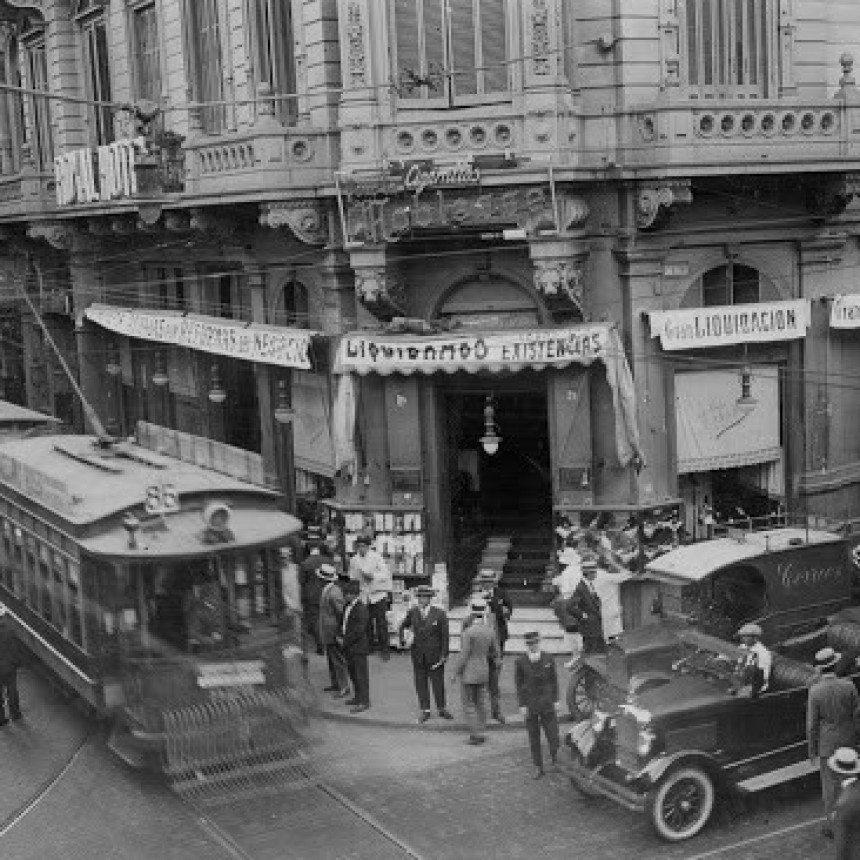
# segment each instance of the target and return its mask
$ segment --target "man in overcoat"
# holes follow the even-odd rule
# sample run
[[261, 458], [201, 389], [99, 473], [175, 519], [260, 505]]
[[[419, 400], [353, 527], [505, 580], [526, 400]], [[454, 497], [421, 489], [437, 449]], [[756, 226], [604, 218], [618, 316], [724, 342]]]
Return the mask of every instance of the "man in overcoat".
[[519, 656], [515, 663], [515, 682], [519, 706], [525, 718], [534, 770], [533, 778], [538, 779], [544, 774], [541, 741], [541, 727], [548, 742], [551, 761], [555, 767], [559, 745], [559, 732], [557, 714], [559, 706], [559, 692], [556, 666], [552, 655], [542, 652], [539, 632], [533, 631], [524, 634], [527, 652]]
[[349, 694], [349, 683], [346, 657], [338, 641], [345, 606], [343, 593], [337, 581], [336, 567], [329, 563], [324, 563], [317, 569], [317, 575], [323, 584], [320, 600], [319, 619], [318, 617], [319, 639], [325, 649], [331, 683], [323, 690], [334, 693], [336, 698], [342, 698]]
[[430, 687], [432, 687], [433, 695], [439, 716], [446, 720], [454, 719], [446, 707], [444, 668], [449, 652], [449, 627], [447, 615], [444, 611], [430, 602], [436, 591], [429, 586], [421, 585], [414, 590], [418, 605], [410, 608], [399, 629], [400, 641], [404, 642], [405, 630], [412, 630], [411, 654], [415, 687], [421, 711], [417, 722], [423, 723], [430, 719]]
[[828, 759], [839, 747], [854, 747], [858, 739], [858, 724], [860, 720], [860, 702], [856, 688], [850, 679], [837, 677], [835, 671], [841, 656], [828, 646], [815, 654], [815, 666], [821, 674], [809, 691], [807, 710], [807, 731], [810, 761], [814, 764], [817, 760], [820, 767], [822, 790], [826, 820], [822, 830], [825, 835], [832, 836], [832, 813], [838, 789], [838, 780], [828, 765]]
[[345, 703], [351, 706], [350, 713], [359, 713], [370, 709], [368, 655], [370, 651], [369, 630], [369, 618], [367, 606], [360, 598], [360, 584], [356, 579], [344, 583], [344, 595], [346, 603], [341, 626], [341, 644], [346, 656], [348, 673], [353, 686], [353, 698]]
[[595, 586], [595, 579], [597, 575], [597, 561], [593, 558], [585, 558], [581, 564], [583, 576], [566, 606], [567, 613], [575, 622], [583, 639], [583, 655], [602, 653], [606, 650], [604, 638], [601, 601]]

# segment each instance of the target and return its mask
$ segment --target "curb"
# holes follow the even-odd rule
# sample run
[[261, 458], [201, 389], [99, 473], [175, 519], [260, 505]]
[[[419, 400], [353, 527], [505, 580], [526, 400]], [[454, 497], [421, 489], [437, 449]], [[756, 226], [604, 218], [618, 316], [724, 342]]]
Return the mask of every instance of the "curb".
[[[324, 710], [318, 710], [317, 715], [325, 720], [336, 723], [346, 723], [356, 726], [394, 730], [408, 730], [441, 733], [465, 733], [469, 731], [468, 725], [453, 721], [440, 721], [435, 717], [426, 723], [418, 724], [417, 719], [413, 722], [395, 721], [377, 717], [367, 717], [335, 712]], [[525, 721], [520, 714], [516, 714], [506, 718], [506, 723], [502, 725], [494, 722], [487, 725], [485, 731], [489, 733], [520, 731], [525, 728]], [[575, 722], [570, 715], [559, 715], [559, 725]]]

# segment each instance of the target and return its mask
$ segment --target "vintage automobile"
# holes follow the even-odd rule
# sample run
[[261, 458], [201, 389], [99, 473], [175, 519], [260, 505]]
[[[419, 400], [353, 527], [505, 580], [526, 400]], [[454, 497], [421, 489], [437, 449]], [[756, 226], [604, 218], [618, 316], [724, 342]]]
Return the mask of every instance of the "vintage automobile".
[[[571, 750], [570, 781], [586, 795], [608, 797], [630, 810], [646, 813], [658, 835], [671, 842], [692, 838], [707, 824], [721, 791], [752, 793], [816, 772], [807, 755], [806, 716], [808, 690], [817, 675], [808, 659], [800, 660], [775, 654], [769, 688], [756, 698], [738, 694], [737, 661], [742, 649], [689, 627], [677, 630], [669, 667], [632, 673], [629, 695], [612, 713], [595, 708], [590, 718], [576, 723], [565, 738]], [[826, 640], [842, 654], [839, 671], [860, 685], [860, 610], [849, 608], [833, 617], [825, 632]]]
[[787, 656], [805, 655], [824, 642], [824, 629], [829, 616], [852, 603], [852, 587], [856, 586], [859, 557], [856, 548], [859, 536], [802, 528], [780, 528], [754, 532], [737, 532], [731, 536], [682, 546], [649, 562], [644, 576], [632, 578], [625, 587], [636, 587], [636, 603], [648, 607], [643, 626], [627, 630], [610, 642], [606, 654], [588, 656], [575, 667], [567, 689], [567, 705], [574, 718], [587, 718], [596, 707], [611, 712], [626, 697], [632, 675], [650, 670], [666, 670], [674, 660], [679, 643], [678, 633], [693, 628], [722, 640], [726, 649], [742, 623], [754, 621], [763, 628], [763, 640]]

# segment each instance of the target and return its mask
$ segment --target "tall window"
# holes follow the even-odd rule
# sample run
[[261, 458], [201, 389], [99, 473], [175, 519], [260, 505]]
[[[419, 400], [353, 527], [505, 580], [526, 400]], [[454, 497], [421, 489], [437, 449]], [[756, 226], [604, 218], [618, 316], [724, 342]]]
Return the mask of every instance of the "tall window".
[[156, 8], [154, 3], [143, 3], [133, 7], [131, 13], [131, 36], [134, 67], [134, 91], [136, 100], [150, 100], [160, 104], [162, 93], [161, 58]]
[[188, 28], [188, 48], [190, 61], [192, 65], [191, 73], [194, 101], [210, 105], [203, 108], [200, 113], [203, 129], [206, 133], [219, 134], [224, 130], [226, 111], [223, 102], [224, 98], [221, 38], [219, 12], [219, 0], [190, 0], [185, 7], [185, 16]]
[[705, 98], [726, 97], [768, 97], [772, 92], [777, 54], [776, 47], [778, 23], [774, 0], [681, 0], [679, 7], [682, 38], [682, 67], [691, 95]]
[[[104, 15], [98, 12], [79, 18], [79, 25], [81, 29], [83, 61], [88, 97], [97, 102], [111, 102], [110, 67], [107, 40], [107, 29]], [[114, 141], [114, 130], [113, 113], [111, 107], [91, 105], [88, 109], [91, 138], [94, 145], [103, 145]], [[91, 2], [82, 2], [77, 10], [81, 14], [102, 8]]]
[[508, 92], [506, 0], [393, 0], [394, 37], [398, 90], [402, 99], [438, 100], [452, 105], [484, 102], [498, 99]]
[[[7, 174], [19, 173], [21, 167], [21, 146], [23, 142], [25, 125], [23, 96], [18, 92], [8, 91], [0, 95], [0, 173]], [[15, 37], [11, 37], [0, 46], [0, 82], [20, 87], [23, 83], [20, 70], [18, 44]]]
[[[249, 13], [252, 75], [255, 84], [267, 83], [275, 96], [295, 93], [297, 87], [291, 3], [281, 0], [247, 0]], [[284, 99], [275, 99], [275, 113], [279, 120], [286, 125], [294, 124], [297, 116], [297, 102], [295, 98]]]
[[[53, 161], [54, 155], [50, 100], [39, 96], [33, 95], [28, 98], [29, 121], [25, 127], [25, 136], [31, 147], [32, 156], [38, 169], [45, 171], [53, 169]], [[46, 50], [44, 36], [26, 42], [25, 53], [25, 69], [30, 89], [48, 92], [49, 88], [48, 79]]]

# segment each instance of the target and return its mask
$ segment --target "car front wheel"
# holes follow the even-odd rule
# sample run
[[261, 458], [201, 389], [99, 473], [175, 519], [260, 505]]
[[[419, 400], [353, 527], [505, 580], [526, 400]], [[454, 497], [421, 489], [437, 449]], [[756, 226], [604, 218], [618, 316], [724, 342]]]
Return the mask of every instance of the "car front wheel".
[[715, 806], [715, 790], [712, 778], [698, 767], [689, 767], [669, 772], [650, 794], [648, 802], [648, 815], [657, 834], [667, 841], [676, 842], [691, 838], [700, 832], [709, 820]]
[[590, 668], [583, 667], [576, 670], [570, 680], [567, 691], [567, 703], [570, 715], [575, 720], [590, 719], [598, 703], [601, 680]]

